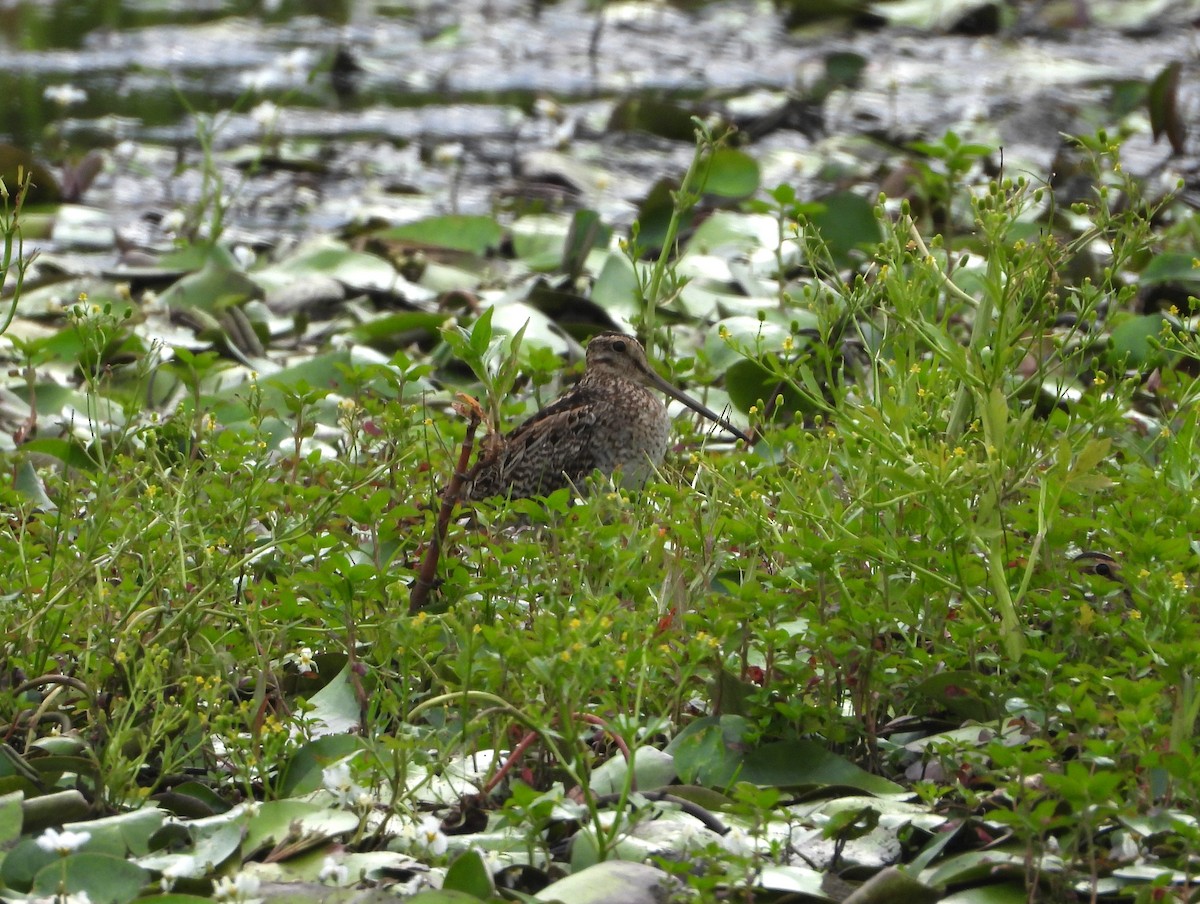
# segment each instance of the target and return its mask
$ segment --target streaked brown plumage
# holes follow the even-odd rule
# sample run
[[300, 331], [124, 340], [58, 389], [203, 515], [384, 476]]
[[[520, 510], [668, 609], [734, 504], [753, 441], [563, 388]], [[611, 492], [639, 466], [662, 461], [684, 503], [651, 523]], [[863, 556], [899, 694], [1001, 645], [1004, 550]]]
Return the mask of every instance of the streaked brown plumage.
[[577, 384], [552, 403], [501, 438], [490, 450], [484, 451], [466, 479], [464, 499], [475, 500], [504, 494], [515, 498], [543, 495], [568, 485], [578, 485], [596, 469], [609, 476], [620, 470], [623, 487], [639, 488], [662, 461], [669, 437], [670, 419], [665, 406], [649, 387], [659, 389], [743, 439], [748, 437], [730, 423], [666, 382], [651, 368], [641, 345], [633, 337], [611, 332], [594, 336], [587, 348], [585, 373]]

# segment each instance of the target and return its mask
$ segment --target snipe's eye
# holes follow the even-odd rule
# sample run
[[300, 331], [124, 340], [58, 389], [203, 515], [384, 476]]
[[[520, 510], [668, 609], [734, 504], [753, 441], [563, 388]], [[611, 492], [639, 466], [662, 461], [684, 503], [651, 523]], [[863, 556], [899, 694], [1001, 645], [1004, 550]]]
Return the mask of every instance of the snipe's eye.
[[619, 341], [613, 342], [613, 349], [619, 353], [624, 353], [627, 349], [626, 343], [623, 341], [617, 340]]

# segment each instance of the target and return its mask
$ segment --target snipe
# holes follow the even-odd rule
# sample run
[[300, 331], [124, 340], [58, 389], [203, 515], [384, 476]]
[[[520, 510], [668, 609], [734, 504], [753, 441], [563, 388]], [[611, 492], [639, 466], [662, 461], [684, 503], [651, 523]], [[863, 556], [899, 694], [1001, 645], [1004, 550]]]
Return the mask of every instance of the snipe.
[[504, 494], [515, 498], [543, 495], [568, 485], [578, 485], [596, 469], [609, 476], [619, 471], [623, 487], [639, 488], [663, 460], [670, 432], [670, 418], [666, 408], [651, 388], [665, 393], [749, 443], [748, 437], [725, 419], [671, 385], [650, 367], [643, 347], [631, 336], [610, 332], [595, 336], [587, 346], [585, 373], [576, 385], [502, 438], [482, 454], [465, 481], [464, 498], [471, 501]]

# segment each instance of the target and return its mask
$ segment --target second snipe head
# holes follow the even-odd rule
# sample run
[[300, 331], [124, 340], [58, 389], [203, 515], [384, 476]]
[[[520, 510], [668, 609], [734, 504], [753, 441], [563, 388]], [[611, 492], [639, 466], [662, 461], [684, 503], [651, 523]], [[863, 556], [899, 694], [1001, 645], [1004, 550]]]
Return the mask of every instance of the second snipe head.
[[585, 373], [577, 384], [483, 452], [467, 478], [463, 496], [470, 501], [504, 494], [514, 498], [543, 495], [568, 485], [578, 485], [596, 469], [609, 476], [619, 471], [623, 487], [639, 488], [663, 460], [670, 432], [670, 419], [666, 407], [650, 388], [660, 390], [749, 443], [748, 437], [728, 421], [668, 383], [651, 368], [641, 343], [629, 336], [609, 331], [593, 338], [587, 347]]

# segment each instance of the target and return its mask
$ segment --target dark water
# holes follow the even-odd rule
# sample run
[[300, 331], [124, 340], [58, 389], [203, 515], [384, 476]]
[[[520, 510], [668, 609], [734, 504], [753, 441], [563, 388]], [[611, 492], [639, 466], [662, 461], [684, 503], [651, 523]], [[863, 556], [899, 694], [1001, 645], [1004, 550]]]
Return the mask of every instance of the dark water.
[[[31, 149], [50, 166], [66, 169], [89, 151], [103, 151], [104, 169], [81, 200], [110, 211], [118, 230], [151, 209], [167, 212], [202, 195], [200, 136], [209, 133], [227, 182], [240, 186], [235, 220], [250, 229], [282, 227], [288, 215], [300, 219], [302, 231], [335, 227], [364, 216], [402, 219], [437, 210], [491, 210], [500, 186], [532, 176], [562, 182], [567, 165], [587, 166], [578, 183], [603, 170], [605, 215], [628, 219], [630, 204], [662, 173], [678, 172], [691, 154], [690, 142], [624, 135], [613, 119], [614, 107], [631, 97], [673, 100], [695, 111], [753, 118], [795, 100], [810, 101], [817, 114], [809, 127], [784, 126], [755, 142], [767, 185], [780, 178], [837, 179], [840, 153], [863, 165], [862, 146], [846, 151], [845, 142], [937, 139], [947, 130], [1006, 147], [1007, 159], [1044, 178], [1064, 132], [1086, 131], [1131, 116], [1128, 102], [1170, 59], [1191, 60], [1196, 47], [1187, 3], [1173, 6], [1174, 18], [1152, 15], [1134, 32], [1096, 27], [1012, 27], [993, 37], [968, 37], [927, 31], [834, 29], [790, 35], [771, 3], [731, 0], [684, 9], [655, 3], [399, 2], [336, 0], [203, 0], [185, 3], [13, 0], [0, 8], [0, 141]], [[820, 87], [835, 53], [862, 60], [858, 84], [829, 94]], [[1133, 151], [1153, 163], [1167, 151], [1146, 141]]]

